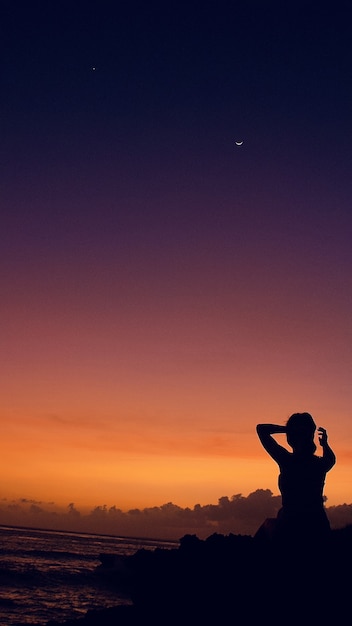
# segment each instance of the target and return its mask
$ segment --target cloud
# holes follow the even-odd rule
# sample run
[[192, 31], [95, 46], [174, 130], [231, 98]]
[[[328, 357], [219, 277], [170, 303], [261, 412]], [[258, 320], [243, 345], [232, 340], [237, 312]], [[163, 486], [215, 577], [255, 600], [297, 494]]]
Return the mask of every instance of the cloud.
[[343, 504], [341, 505], [327, 507], [327, 513], [330, 523], [333, 528], [341, 528], [347, 525], [352, 524], [352, 504]]
[[30, 509], [31, 514], [35, 515], [39, 515], [44, 512], [44, 509], [41, 507], [37, 505], [33, 504], [31, 504]]
[[[8, 502], [2, 501], [0, 508], [0, 524], [94, 533], [98, 533], [134, 537], [169, 539], [179, 539], [186, 534], [195, 534], [200, 538], [207, 538], [211, 533], [253, 535], [266, 518], [275, 517], [281, 505], [281, 497], [273, 495], [269, 489], [258, 489], [246, 496], [239, 493], [230, 497], [224, 496], [220, 497], [217, 504], [209, 504], [205, 505], [195, 504], [193, 508], [183, 508], [171, 502], [162, 505], [141, 509], [135, 508], [125, 512], [115, 506], [98, 505], [88, 512], [80, 512], [72, 502], [64, 509], [60, 509], [52, 503], [42, 503], [26, 498]], [[332, 528], [341, 528], [352, 523], [352, 504], [344, 504], [326, 508]]]

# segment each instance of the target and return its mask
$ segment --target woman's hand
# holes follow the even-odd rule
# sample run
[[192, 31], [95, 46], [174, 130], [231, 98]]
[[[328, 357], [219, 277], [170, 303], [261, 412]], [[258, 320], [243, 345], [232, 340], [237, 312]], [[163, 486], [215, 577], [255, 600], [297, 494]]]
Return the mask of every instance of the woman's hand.
[[327, 432], [323, 427], [319, 427], [318, 430], [319, 442], [321, 446], [323, 446], [327, 444], [328, 437], [327, 436]]

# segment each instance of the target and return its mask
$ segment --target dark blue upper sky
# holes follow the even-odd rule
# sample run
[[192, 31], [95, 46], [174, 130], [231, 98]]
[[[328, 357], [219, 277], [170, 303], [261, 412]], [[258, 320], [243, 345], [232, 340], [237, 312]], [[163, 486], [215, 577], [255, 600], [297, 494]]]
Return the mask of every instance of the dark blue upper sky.
[[[3, 252], [7, 261], [15, 264], [38, 254], [38, 263], [58, 251], [67, 255], [116, 255], [116, 241], [121, 255], [133, 244], [136, 253], [155, 260], [155, 247], [159, 247], [161, 264], [172, 249], [176, 258], [180, 250], [213, 245], [213, 255], [228, 260], [234, 253], [234, 237], [238, 248], [248, 243], [250, 250], [266, 253], [268, 241], [279, 241], [283, 255], [301, 249], [310, 258], [317, 252], [322, 259], [327, 251], [320, 243], [333, 235], [334, 243], [329, 248], [334, 258], [349, 251], [351, 177], [350, 120], [352, 87], [351, 2], [294, 2], [258, 1], [200, 2], [16, 1], [1, 2], [0, 27], [1, 49], [1, 193], [3, 201]], [[240, 149], [234, 145], [237, 139], [245, 141]]]
[[138, 141], [160, 135], [163, 131], [187, 133], [193, 128], [200, 148], [205, 148], [203, 135], [222, 132], [221, 137], [248, 136], [251, 142], [267, 140], [305, 140], [305, 148], [321, 147], [330, 150], [345, 138], [350, 109], [351, 81], [350, 2], [345, 2], [214, 2], [49, 2], [15, 2], [1, 2], [2, 92], [2, 124], [5, 135], [26, 133], [43, 139], [71, 135], [76, 138], [105, 143], [127, 133]]
[[[0, 27], [1, 51], [1, 163], [2, 229], [4, 262], [15, 269], [24, 263], [42, 265], [44, 260], [70, 258], [106, 257], [106, 263], [125, 260], [132, 246], [145, 271], [156, 271], [173, 252], [174, 263], [199, 252], [232, 267], [238, 250], [248, 249], [251, 256], [274, 254], [276, 263], [294, 258], [343, 260], [350, 268], [351, 127], [352, 59], [350, 2], [302, 2], [250, 1], [206, 2], [12, 1], [1, 2]], [[234, 145], [237, 139], [245, 141], [240, 149]]]

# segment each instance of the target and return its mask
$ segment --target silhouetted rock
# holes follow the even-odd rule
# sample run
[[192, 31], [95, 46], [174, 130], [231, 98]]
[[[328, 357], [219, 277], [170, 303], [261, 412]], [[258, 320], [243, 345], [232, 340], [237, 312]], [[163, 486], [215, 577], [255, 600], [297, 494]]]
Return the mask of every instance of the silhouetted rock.
[[[178, 549], [139, 550], [128, 558], [128, 573], [130, 577], [132, 606], [119, 606], [101, 611], [89, 611], [85, 617], [64, 622], [64, 626], [134, 626], [149, 622], [158, 626], [166, 623], [184, 625], [226, 623], [256, 625], [260, 622], [276, 626], [315, 623], [325, 626], [342, 621], [349, 608], [351, 578], [349, 571], [352, 553], [352, 526], [331, 533], [331, 541], [326, 544], [302, 545], [294, 550], [286, 549], [267, 541], [259, 542], [250, 536], [213, 534], [203, 541], [195, 535], [184, 535]], [[63, 626], [57, 622], [50, 621], [46, 626]]]

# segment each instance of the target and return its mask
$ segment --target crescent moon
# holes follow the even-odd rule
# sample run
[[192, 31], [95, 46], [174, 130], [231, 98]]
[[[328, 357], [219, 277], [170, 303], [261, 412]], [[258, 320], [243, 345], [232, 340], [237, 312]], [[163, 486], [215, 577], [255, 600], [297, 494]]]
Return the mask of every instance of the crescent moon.
[[237, 141], [234, 143], [238, 146], [241, 146], [243, 143], [243, 141]]

